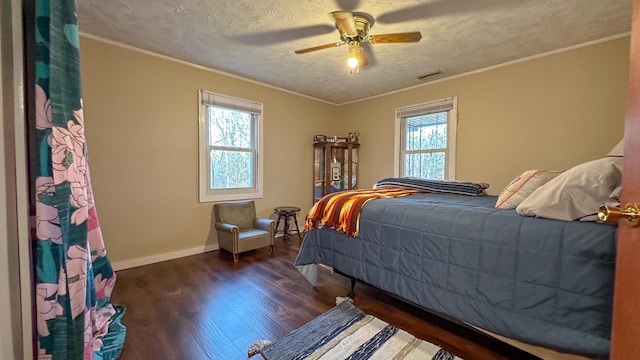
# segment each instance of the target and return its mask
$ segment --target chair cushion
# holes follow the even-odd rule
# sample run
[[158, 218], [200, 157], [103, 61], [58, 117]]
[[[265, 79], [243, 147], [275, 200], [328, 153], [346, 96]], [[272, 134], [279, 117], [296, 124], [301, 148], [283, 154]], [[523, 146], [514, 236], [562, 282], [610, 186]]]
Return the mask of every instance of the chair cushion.
[[249, 230], [244, 230], [239, 232], [239, 239], [241, 240], [250, 238], [254, 237], [265, 236], [269, 236], [269, 232], [267, 231], [260, 230], [256, 229], [247, 229]]
[[273, 245], [273, 238], [269, 232], [255, 229], [247, 229], [249, 230], [240, 231], [237, 245], [237, 249], [238, 253]]

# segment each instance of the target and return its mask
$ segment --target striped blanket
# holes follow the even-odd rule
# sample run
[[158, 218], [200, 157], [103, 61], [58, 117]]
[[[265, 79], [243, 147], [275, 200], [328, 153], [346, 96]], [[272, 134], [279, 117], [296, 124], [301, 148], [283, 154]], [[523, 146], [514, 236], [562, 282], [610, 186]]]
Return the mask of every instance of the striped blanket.
[[411, 177], [398, 177], [396, 178], [388, 178], [378, 181], [374, 186], [374, 188], [383, 188], [387, 187], [412, 189], [421, 190], [424, 192], [433, 193], [446, 193], [476, 196], [486, 195], [486, 189], [490, 186], [484, 183], [450, 180], [434, 180]]
[[359, 190], [351, 190], [328, 194], [318, 201], [310, 210], [307, 216], [303, 232], [304, 233], [308, 230], [321, 228], [327, 226], [332, 229], [344, 232], [347, 236], [354, 237], [358, 235], [359, 231], [359, 220], [362, 209], [367, 202], [371, 200], [385, 198], [396, 198], [424, 192], [420, 190], [397, 188], [381, 188], [383, 189]]

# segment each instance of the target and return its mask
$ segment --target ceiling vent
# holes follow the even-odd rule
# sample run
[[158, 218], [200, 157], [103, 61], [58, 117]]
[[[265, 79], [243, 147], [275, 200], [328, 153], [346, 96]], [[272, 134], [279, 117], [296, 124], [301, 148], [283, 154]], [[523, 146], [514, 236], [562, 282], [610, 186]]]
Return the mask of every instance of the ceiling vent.
[[418, 80], [423, 81], [428, 80], [432, 78], [443, 74], [444, 73], [440, 70], [438, 70], [424, 75], [418, 76], [417, 77]]

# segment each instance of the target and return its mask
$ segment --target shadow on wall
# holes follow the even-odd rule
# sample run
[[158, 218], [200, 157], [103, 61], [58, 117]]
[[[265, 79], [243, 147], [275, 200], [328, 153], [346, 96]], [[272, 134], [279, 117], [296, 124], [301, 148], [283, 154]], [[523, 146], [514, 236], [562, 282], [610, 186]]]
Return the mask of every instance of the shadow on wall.
[[214, 208], [215, 207], [211, 206], [210, 217], [210, 228], [205, 243], [205, 249], [218, 250], [219, 248], [219, 242], [217, 237], [217, 233], [215, 227], [215, 213]]

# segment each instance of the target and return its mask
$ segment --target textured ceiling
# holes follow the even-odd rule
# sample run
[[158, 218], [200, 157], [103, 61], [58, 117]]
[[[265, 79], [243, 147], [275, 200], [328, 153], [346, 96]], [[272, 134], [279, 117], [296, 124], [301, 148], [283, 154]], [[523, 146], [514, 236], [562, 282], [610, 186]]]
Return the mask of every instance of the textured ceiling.
[[[440, 69], [444, 74], [432, 79], [447, 77], [538, 54], [630, 32], [632, 0], [339, 0], [180, 0], [77, 0], [80, 32], [226, 72], [333, 103], [341, 104], [425, 83], [415, 78]], [[294, 50], [341, 41], [330, 12], [336, 10], [365, 12], [375, 17], [375, 23], [369, 33], [374, 34], [420, 31], [424, 37], [419, 43], [371, 45], [370, 65], [363, 68], [359, 74], [351, 75], [346, 65], [347, 46], [343, 46], [300, 55], [294, 54]]]

